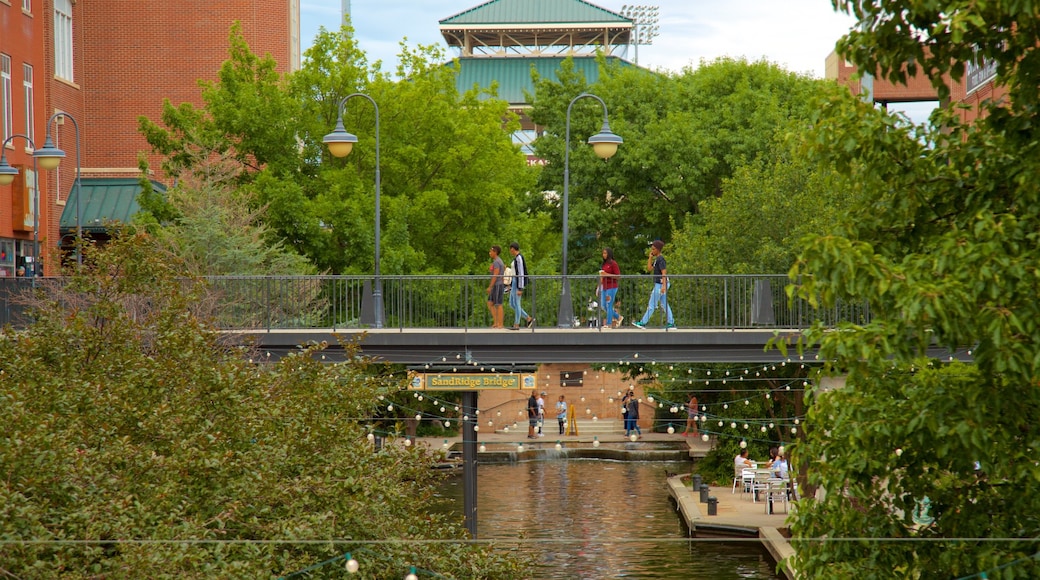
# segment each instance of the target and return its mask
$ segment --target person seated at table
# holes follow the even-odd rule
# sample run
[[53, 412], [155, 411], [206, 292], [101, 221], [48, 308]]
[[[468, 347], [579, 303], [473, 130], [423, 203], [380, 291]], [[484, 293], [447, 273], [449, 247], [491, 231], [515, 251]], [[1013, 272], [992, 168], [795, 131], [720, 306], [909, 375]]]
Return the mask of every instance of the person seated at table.
[[771, 468], [776, 460], [776, 459], [779, 454], [778, 447], [771, 447], [769, 450], [769, 458], [766, 464], [766, 468]]
[[734, 467], [738, 469], [748, 468], [752, 468], [752, 462], [748, 458], [748, 451], [746, 448], [742, 449], [734, 459]]
[[775, 476], [782, 479], [788, 479], [789, 464], [782, 453], [779, 452], [773, 463], [771, 468]]

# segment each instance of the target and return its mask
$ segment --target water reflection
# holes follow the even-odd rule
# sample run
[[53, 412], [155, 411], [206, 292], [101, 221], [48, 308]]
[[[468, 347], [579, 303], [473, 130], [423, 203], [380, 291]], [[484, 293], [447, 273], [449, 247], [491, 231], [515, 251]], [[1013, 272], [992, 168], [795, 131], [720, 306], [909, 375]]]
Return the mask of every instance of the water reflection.
[[[758, 543], [682, 542], [687, 532], [668, 496], [664, 482], [666, 472], [688, 472], [689, 463], [661, 462], [623, 462], [575, 459], [484, 465], [478, 467], [478, 536], [482, 539], [532, 539], [519, 547], [536, 554], [540, 562], [533, 577], [546, 579], [655, 578], [693, 578], [711, 580], [748, 579], [777, 579], [770, 557]], [[450, 508], [462, 514], [462, 478], [450, 478], [442, 490]]]

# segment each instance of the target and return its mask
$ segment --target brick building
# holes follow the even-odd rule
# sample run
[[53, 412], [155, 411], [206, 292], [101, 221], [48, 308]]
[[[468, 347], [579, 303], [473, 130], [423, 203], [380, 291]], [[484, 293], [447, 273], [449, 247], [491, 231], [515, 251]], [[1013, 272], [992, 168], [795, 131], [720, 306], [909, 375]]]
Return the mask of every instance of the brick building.
[[[0, 103], [3, 137], [25, 133], [41, 148], [48, 131], [48, 119], [55, 117], [49, 129], [56, 145], [67, 153], [58, 170], [33, 174], [32, 150], [24, 139], [16, 139], [3, 150], [10, 165], [20, 169], [14, 185], [0, 187], [0, 274], [11, 274], [15, 265], [32, 260], [33, 234], [32, 197], [39, 182], [39, 242], [44, 258], [64, 241], [69, 243], [78, 223], [86, 234], [103, 234], [105, 220], [126, 218], [135, 212], [139, 155], [149, 150], [136, 128], [139, 115], [158, 120], [164, 99], [201, 105], [199, 79], [214, 80], [228, 53], [228, 34], [233, 22], [240, 21], [243, 34], [254, 53], [272, 55], [283, 73], [300, 67], [299, 0], [225, 0], [215, 3], [143, 3], [126, 0], [0, 0], [0, 62], [3, 66]], [[74, 188], [78, 156], [81, 168], [80, 188]], [[149, 163], [155, 167], [159, 161], [151, 156]]]
[[[896, 84], [875, 75], [868, 81], [856, 77], [858, 71], [855, 66], [832, 52], [825, 60], [825, 77], [847, 86], [855, 94], [871, 94], [873, 102], [887, 106], [896, 103], [903, 103], [937, 101], [938, 97], [928, 78], [920, 74], [908, 78], [906, 84]], [[950, 98], [952, 102], [969, 105], [966, 110], [959, 110], [959, 114], [963, 122], [970, 123], [984, 113], [983, 102], [1002, 99], [1006, 93], [1006, 89], [995, 85], [995, 63], [983, 62], [980, 63], [968, 63], [964, 77], [960, 82], [955, 83], [947, 77], [945, 81], [950, 88]]]

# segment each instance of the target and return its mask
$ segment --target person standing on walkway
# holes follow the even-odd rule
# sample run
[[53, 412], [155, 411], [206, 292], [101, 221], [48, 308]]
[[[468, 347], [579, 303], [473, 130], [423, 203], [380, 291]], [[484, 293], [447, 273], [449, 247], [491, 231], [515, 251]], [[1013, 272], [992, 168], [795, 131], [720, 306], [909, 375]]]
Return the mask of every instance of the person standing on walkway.
[[527, 272], [525, 259], [520, 252], [520, 248], [518, 242], [512, 242], [509, 247], [510, 252], [513, 257], [513, 261], [512, 265], [513, 273], [509, 302], [511, 307], [514, 311], [514, 323], [511, 330], [519, 330], [521, 318], [525, 320], [527, 327], [531, 328], [536, 320], [525, 311], [524, 312], [521, 302], [521, 297], [527, 283]]
[[606, 327], [611, 328], [615, 326], [615, 301], [620, 273], [619, 267], [614, 258], [612, 249], [608, 247], [602, 250], [602, 257], [603, 261], [599, 272], [600, 276], [600, 286], [601, 294], [600, 299], [604, 309], [606, 318], [605, 323]]
[[567, 418], [568, 407], [564, 395], [560, 395], [556, 405], [556, 411], [560, 435], [564, 435]]
[[632, 430], [636, 432], [639, 437], [641, 437], [641, 429], [638, 424], [639, 416], [639, 401], [635, 396], [634, 391], [629, 391], [627, 399], [627, 411], [626, 416], [631, 423]]
[[675, 329], [673, 314], [667, 302], [667, 293], [669, 284], [667, 278], [666, 259], [661, 255], [664, 245], [663, 241], [658, 239], [651, 244], [651, 248], [647, 263], [647, 271], [653, 273], [654, 285], [649, 301], [647, 310], [641, 320], [633, 322], [634, 326], [641, 329], [645, 327], [659, 305], [666, 314], [666, 322], [665, 329]]
[[538, 404], [534, 392], [532, 391], [527, 402], [527, 406], [529, 425], [529, 429], [528, 438], [532, 439], [537, 438], [535, 431], [539, 419], [538, 410]]
[[698, 411], [698, 400], [694, 392], [691, 396], [687, 406], [687, 410], [688, 416], [685, 429], [682, 435], [684, 436], [688, 436], [691, 430], [694, 437], [698, 436], [698, 427], [696, 422]]
[[505, 268], [504, 263], [500, 257], [501, 248], [497, 245], [493, 245], [489, 251], [492, 262], [489, 268], [489, 272], [491, 276], [487, 290], [488, 299], [487, 302], [493, 321], [491, 328], [504, 328], [504, 320], [503, 299], [504, 289], [503, 276]]
[[544, 436], [543, 430], [545, 410], [545, 398], [548, 394], [543, 391], [537, 399], [537, 411], [538, 417], [537, 432], [537, 436], [540, 437]]

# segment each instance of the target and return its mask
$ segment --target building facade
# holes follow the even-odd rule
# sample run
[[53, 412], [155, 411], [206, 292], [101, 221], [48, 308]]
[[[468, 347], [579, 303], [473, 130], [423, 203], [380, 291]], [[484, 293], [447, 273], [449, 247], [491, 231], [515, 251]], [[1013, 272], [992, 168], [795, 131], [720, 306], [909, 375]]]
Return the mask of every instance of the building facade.
[[[240, 23], [243, 36], [255, 53], [272, 55], [282, 73], [300, 67], [299, 0], [225, 0], [215, 3], [144, 3], [127, 0], [0, 0], [0, 79], [0, 118], [5, 139], [12, 134], [26, 134], [40, 148], [48, 134], [67, 155], [57, 170], [32, 172], [32, 148], [25, 139], [16, 138], [4, 150], [8, 163], [20, 169], [13, 186], [0, 186], [0, 274], [16, 273], [18, 264], [33, 263], [34, 240], [38, 240], [46, 274], [57, 272], [45, 259], [62, 245], [69, 246], [78, 225], [87, 235], [104, 231], [107, 220], [122, 220], [136, 211], [136, 196], [125, 193], [139, 179], [138, 158], [144, 154], [153, 168], [160, 163], [137, 130], [140, 115], [159, 120], [164, 100], [201, 105], [200, 80], [216, 80], [220, 66], [228, 58], [228, 35], [234, 21]], [[39, 217], [30, 210], [36, 190], [39, 194]], [[82, 180], [76, 186], [77, 167]], [[122, 180], [114, 188], [112, 179]]]

